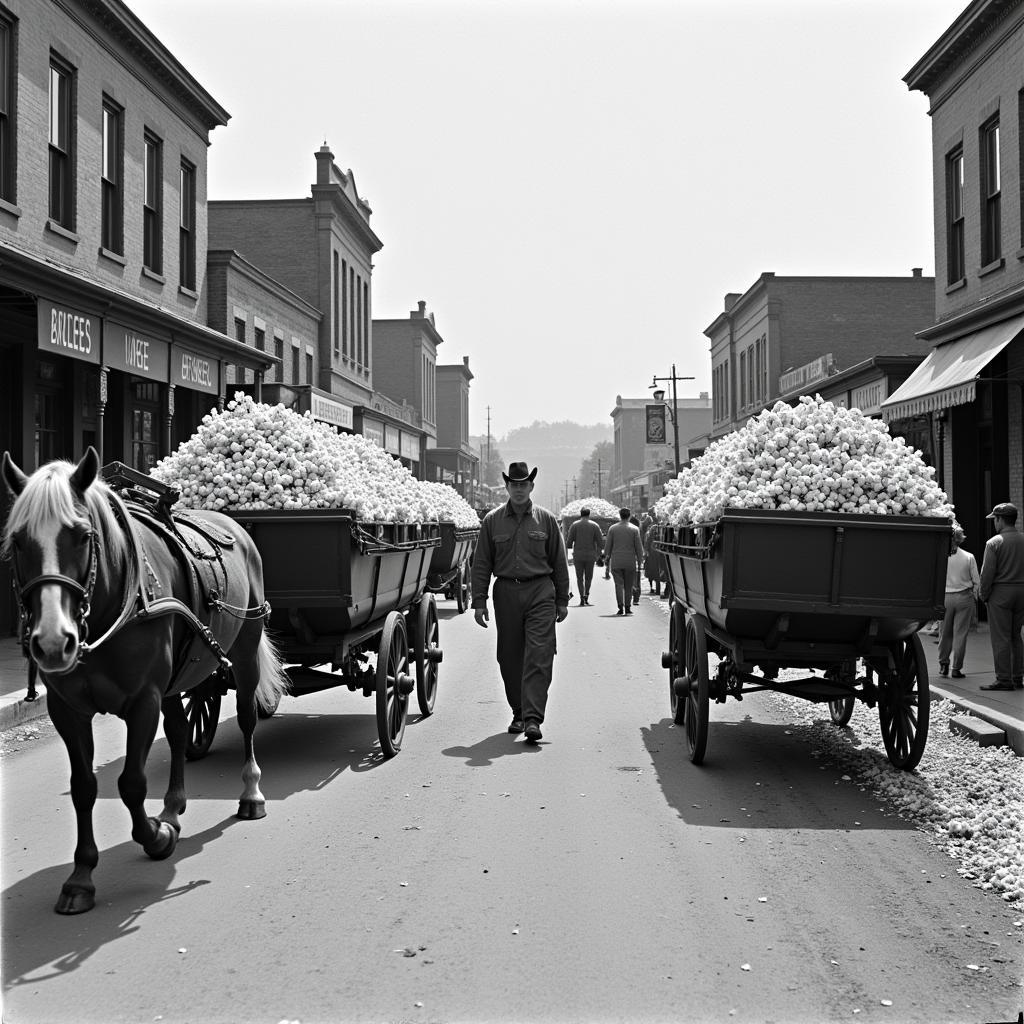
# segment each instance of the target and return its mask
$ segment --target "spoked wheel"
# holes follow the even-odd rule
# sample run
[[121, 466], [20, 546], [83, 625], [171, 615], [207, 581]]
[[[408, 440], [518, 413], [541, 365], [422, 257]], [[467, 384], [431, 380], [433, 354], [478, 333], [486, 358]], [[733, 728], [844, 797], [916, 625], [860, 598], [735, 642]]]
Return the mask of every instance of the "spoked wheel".
[[828, 705], [831, 721], [836, 725], [842, 727], [847, 725], [852, 717], [856, 701], [856, 697], [843, 697], [828, 701]]
[[412, 652], [415, 659], [416, 675], [416, 694], [421, 713], [426, 716], [431, 714], [436, 700], [439, 666], [443, 656], [439, 643], [439, 625], [434, 594], [425, 594], [417, 606]]
[[926, 659], [921, 641], [917, 633], [890, 646], [894, 665], [880, 690], [878, 709], [883, 741], [890, 761], [896, 768], [909, 771], [915, 768], [921, 760], [927, 740], [929, 719], [930, 691]]
[[470, 606], [471, 600], [471, 579], [469, 566], [464, 562], [459, 571], [455, 586], [455, 595], [457, 606], [457, 610], [461, 614]]
[[208, 753], [216, 733], [221, 707], [221, 693], [208, 681], [181, 695], [189, 728], [186, 755], [187, 760], [199, 760]]
[[681, 701], [687, 741], [691, 763], [702, 764], [706, 748], [709, 716], [709, 678], [707, 644], [703, 617], [690, 615], [686, 620], [685, 635], [685, 675], [687, 686]]
[[393, 610], [385, 620], [379, 647], [375, 683], [377, 728], [382, 752], [387, 759], [399, 752], [404, 734], [410, 693], [415, 685], [415, 680], [409, 673], [409, 651], [408, 636], [403, 615]]
[[668, 669], [668, 686], [670, 701], [670, 710], [674, 724], [680, 725], [684, 724], [684, 703], [676, 689], [676, 682], [685, 676], [685, 631], [686, 627], [685, 612], [681, 604], [676, 602], [671, 605], [669, 623], [669, 649], [662, 657], [663, 667]]

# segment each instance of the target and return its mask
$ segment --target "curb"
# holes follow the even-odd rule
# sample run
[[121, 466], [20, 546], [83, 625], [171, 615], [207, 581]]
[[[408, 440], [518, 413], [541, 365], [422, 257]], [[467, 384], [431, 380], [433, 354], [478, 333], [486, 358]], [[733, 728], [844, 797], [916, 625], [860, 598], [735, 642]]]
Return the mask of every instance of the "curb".
[[1003, 730], [1006, 734], [1007, 744], [1018, 757], [1024, 756], [1024, 726], [1018, 721], [1000, 712], [972, 702], [959, 694], [931, 683], [930, 688], [932, 699], [945, 699], [951, 701], [955, 706], [971, 715]]
[[29, 701], [22, 699], [0, 706], [0, 732], [26, 723], [43, 716], [47, 713], [46, 693], [41, 692], [35, 701]]

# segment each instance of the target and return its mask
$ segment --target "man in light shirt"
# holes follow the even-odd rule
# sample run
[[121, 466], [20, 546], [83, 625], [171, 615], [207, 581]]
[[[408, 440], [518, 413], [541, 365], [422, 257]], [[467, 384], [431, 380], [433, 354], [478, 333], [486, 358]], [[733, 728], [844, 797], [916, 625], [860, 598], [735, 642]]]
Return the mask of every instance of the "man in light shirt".
[[[962, 528], [955, 527], [953, 534], [953, 550], [948, 558], [945, 591], [945, 615], [941, 627], [938, 656], [940, 675], [964, 678], [963, 668], [968, 632], [975, 613], [975, 602], [979, 592], [980, 578], [975, 556], [961, 547], [966, 535]], [[950, 656], [952, 652], [952, 671], [950, 674]]]

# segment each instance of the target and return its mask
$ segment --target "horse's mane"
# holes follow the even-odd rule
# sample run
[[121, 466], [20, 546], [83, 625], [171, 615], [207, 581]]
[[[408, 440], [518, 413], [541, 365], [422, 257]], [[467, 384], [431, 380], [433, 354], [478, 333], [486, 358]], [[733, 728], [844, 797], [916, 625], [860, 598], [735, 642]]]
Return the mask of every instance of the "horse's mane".
[[[83, 521], [69, 480], [77, 466], [64, 460], [56, 460], [45, 465], [30, 476], [24, 489], [14, 503], [4, 531], [2, 552], [4, 557], [10, 556], [14, 533], [26, 529], [32, 532], [58, 524], [67, 528]], [[99, 535], [101, 550], [114, 568], [123, 568], [128, 559], [128, 539], [112, 508], [112, 491], [98, 476], [82, 497], [92, 523]]]

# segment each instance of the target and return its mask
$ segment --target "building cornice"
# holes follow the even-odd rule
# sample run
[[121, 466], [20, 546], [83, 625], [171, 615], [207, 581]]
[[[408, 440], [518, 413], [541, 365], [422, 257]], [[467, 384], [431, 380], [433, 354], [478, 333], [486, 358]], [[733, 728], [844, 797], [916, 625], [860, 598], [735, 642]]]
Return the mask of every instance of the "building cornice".
[[961, 313], [943, 320], [919, 332], [915, 336], [934, 345], [939, 345], [1024, 312], [1024, 286], [1020, 286], [1010, 291], [988, 300], [976, 303], [970, 308]]

